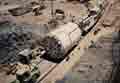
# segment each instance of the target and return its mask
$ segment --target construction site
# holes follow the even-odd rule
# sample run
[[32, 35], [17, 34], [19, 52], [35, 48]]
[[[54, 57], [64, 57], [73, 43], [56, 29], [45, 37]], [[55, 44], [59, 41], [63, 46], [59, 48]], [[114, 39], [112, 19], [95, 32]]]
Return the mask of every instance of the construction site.
[[120, 0], [0, 0], [0, 83], [120, 83], [120, 65], [119, 67], [120, 61]]

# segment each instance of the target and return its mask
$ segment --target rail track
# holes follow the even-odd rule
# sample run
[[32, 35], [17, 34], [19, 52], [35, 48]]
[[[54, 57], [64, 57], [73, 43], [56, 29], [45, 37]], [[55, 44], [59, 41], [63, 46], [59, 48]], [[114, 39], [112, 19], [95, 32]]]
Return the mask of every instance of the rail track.
[[[99, 28], [100, 24], [99, 23], [95, 23], [97, 24], [91, 27], [95, 27], [84, 37], [83, 37], [79, 43], [79, 45], [73, 49], [73, 51], [68, 54], [68, 57], [67, 57], [62, 61], [58, 64], [54, 63], [50, 63], [51, 65], [48, 70], [41, 75], [37, 82], [38, 83], [54, 83], [55, 81], [63, 78], [65, 73], [69, 71], [67, 70], [70, 70], [74, 65], [74, 64], [80, 60], [80, 56], [82, 56], [85, 51], [85, 49], [86, 49], [92, 44], [91, 41], [96, 42], [99, 38], [100, 37], [106, 34], [112, 33], [112, 31], [108, 29], [108, 30], [103, 28], [102, 26], [101, 29], [97, 34], [98, 35], [94, 35], [94, 31], [95, 33], [97, 29], [98, 30], [100, 27]], [[104, 11], [105, 11], [102, 16], [99, 20], [98, 22], [102, 22], [103, 20], [106, 16], [106, 14], [109, 10], [111, 6], [111, 4], [108, 4], [105, 9]]]

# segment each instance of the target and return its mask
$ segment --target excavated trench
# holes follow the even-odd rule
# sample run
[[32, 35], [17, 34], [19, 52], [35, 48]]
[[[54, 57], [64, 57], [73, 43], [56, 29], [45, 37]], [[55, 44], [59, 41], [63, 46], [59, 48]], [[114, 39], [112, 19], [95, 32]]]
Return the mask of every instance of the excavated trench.
[[[15, 57], [17, 57], [16, 55], [22, 50], [27, 48], [31, 48], [34, 44], [35, 45], [37, 46], [37, 42], [40, 41], [41, 37], [45, 35], [44, 34], [48, 32], [47, 29], [35, 26], [27, 24], [21, 24], [7, 23], [3, 23], [5, 24], [1, 24], [0, 27], [0, 52], [1, 56], [0, 57], [0, 64], [3, 63], [1, 64], [7, 63], [14, 62], [18, 59]], [[37, 35], [36, 32], [39, 32]], [[36, 30], [33, 29], [36, 28]]]

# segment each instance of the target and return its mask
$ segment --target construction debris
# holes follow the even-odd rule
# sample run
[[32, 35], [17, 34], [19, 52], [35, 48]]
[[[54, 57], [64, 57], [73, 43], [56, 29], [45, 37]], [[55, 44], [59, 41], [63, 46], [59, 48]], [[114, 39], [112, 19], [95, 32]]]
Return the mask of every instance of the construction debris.
[[24, 14], [32, 11], [32, 7], [28, 4], [29, 5], [23, 5], [17, 8], [7, 10], [14, 16], [17, 16], [24, 15]]
[[[85, 50], [90, 47], [94, 47], [97, 48], [94, 41], [93, 42], [94, 37], [98, 36], [100, 32], [102, 32], [101, 28], [94, 29], [94, 27], [99, 20], [103, 13], [104, 13], [105, 7], [103, 3], [103, 0], [71, 0], [42, 0], [32, 1], [30, 0], [30, 2], [22, 4], [23, 5], [15, 6], [13, 5], [10, 9], [6, 6], [5, 10], [9, 10], [8, 11], [9, 16], [15, 16], [15, 20], [16, 18], [18, 22], [23, 22], [27, 25], [18, 25], [16, 22], [12, 23], [10, 22], [11, 18], [7, 17], [5, 17], [1, 15], [0, 22], [0, 54], [1, 54], [0, 59], [0, 64], [7, 64], [11, 66], [10, 70], [8, 74], [12, 73], [15, 78], [12, 83], [18, 83], [16, 82], [25, 83], [29, 83], [30, 82], [35, 83], [37, 79], [38, 82], [44, 80], [44, 79], [52, 70], [56, 68], [58, 64], [62, 64], [60, 62], [64, 61], [62, 65], [73, 61], [69, 61], [72, 60], [76, 62], [77, 59], [74, 58], [73, 54], [70, 56], [67, 56], [70, 51], [80, 42], [81, 42], [90, 32], [92, 36], [86, 39], [82, 46], [82, 50]], [[92, 65], [88, 65], [89, 70], [94, 68]], [[88, 70], [83, 68], [78, 72], [84, 72], [84, 70]], [[25, 22], [30, 22], [27, 24], [32, 24], [33, 26], [28, 26]], [[8, 1], [3, 3], [6, 3], [3, 5], [9, 5]], [[82, 52], [80, 46], [78, 51]], [[111, 23], [106, 23], [108, 27]], [[37, 24], [37, 26], [34, 26], [33, 23]], [[13, 67], [10, 65], [14, 64], [15, 66]], [[90, 42], [88, 44], [84, 43], [86, 42]], [[43, 70], [41, 75], [41, 69]], [[69, 66], [68, 68], [64, 68], [68, 70]], [[71, 59], [71, 57], [72, 56], [73, 59]], [[73, 63], [70, 65], [74, 65]], [[44, 29], [39, 29], [42, 28]], [[91, 46], [88, 45], [90, 44]]]

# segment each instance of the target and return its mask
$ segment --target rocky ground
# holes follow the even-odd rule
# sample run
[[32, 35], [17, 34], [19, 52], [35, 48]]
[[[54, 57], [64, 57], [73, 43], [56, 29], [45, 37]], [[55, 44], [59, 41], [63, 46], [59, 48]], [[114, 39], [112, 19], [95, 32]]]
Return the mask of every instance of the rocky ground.
[[65, 77], [63, 83], [74, 83], [72, 82], [79, 83], [83, 83], [83, 82], [87, 83], [91, 82], [89, 83], [103, 83], [101, 82], [109, 80], [112, 70], [113, 61], [112, 60], [112, 51], [111, 53], [112, 45], [112, 38], [108, 38], [110, 37], [108, 36], [104, 37], [101, 37], [98, 42], [97, 42], [89, 48], [87, 50], [83, 56], [81, 56], [80, 62], [75, 65], [72, 70], [68, 72], [68, 73]]
[[[88, 49], [84, 55], [85, 56], [81, 56], [81, 60], [74, 66], [72, 70], [67, 73], [69, 74], [66, 74], [64, 79], [61, 81], [56, 82], [58, 83], [60, 82], [65, 83], [84, 83], [83, 79], [84, 80], [90, 81], [95, 80], [96, 83], [100, 83], [97, 81], [109, 80], [109, 78], [110, 78], [113, 66], [112, 53], [111, 54], [112, 44], [112, 34], [105, 36], [100, 38], [98, 42], [97, 42], [92, 46]], [[19, 16], [14, 18], [21, 22], [29, 22], [31, 24], [39, 24], [41, 24], [39, 23], [44, 21], [44, 23], [50, 21], [47, 19], [51, 17], [49, 15], [50, 13], [49, 8], [48, 6], [47, 10], [44, 10], [45, 13], [43, 15], [39, 16], [33, 16], [33, 14], [27, 14], [19, 17]], [[108, 25], [111, 25], [113, 29], [115, 27], [119, 29], [120, 25], [119, 26], [120, 22], [119, 22], [115, 20], [119, 20], [120, 10], [120, 4], [119, 0], [118, 1], [117, 3], [113, 5], [112, 10], [110, 11], [108, 16], [105, 17], [108, 17], [107, 21], [108, 23], [108, 20], [112, 20], [114, 21], [107, 25], [108, 28], [112, 28]], [[79, 12], [82, 15], [87, 12], [83, 10], [84, 8], [84, 6], [82, 4], [80, 8], [79, 5], [80, 4], [75, 3], [74, 2], [75, 6], [72, 4], [67, 4], [66, 2], [66, 8], [65, 10], [69, 9], [69, 13], [70, 12], [76, 9], [76, 7], [78, 11], [72, 12], [73, 16], [77, 16]], [[5, 5], [18, 4], [28, 3], [27, 2], [31, 0], [0, 0], [0, 4], [1, 6]], [[48, 32], [46, 28], [45, 29], [43, 28], [41, 29], [39, 28], [34, 31], [36, 33], [38, 32], [38, 31], [42, 33], [46, 33]], [[63, 8], [62, 4], [60, 5], [59, 3], [59, 7]], [[111, 23], [117, 22], [117, 24], [115, 25]], [[114, 19], [111, 18], [115, 16], [118, 16]], [[82, 13], [78, 10], [81, 10], [85, 13]], [[30, 29], [31, 31], [32, 33], [33, 29]], [[110, 2], [114, 1], [115, 0], [111, 0]], [[31, 26], [31, 25], [27, 25], [27, 27], [30, 26]], [[64, 1], [60, 3], [62, 3], [65, 1], [63, 0], [61, 1]], [[32, 25], [32, 27], [37, 27], [35, 26], [34, 26]], [[38, 25], [38, 26], [39, 27], [41, 25]], [[62, 0], [58, 0], [60, 1]], [[56, 6], [58, 6], [57, 4]], [[47, 11], [47, 15], [46, 13]], [[1, 55], [0, 57], [2, 57]], [[93, 83], [92, 81], [91, 83]]]
[[7, 5], [18, 4], [22, 4], [29, 1], [30, 0], [0, 0], [0, 5]]
[[120, 44], [119, 37], [120, 37], [119, 33], [115, 32], [112, 34], [110, 34], [100, 38], [98, 42], [97, 42], [89, 48], [87, 49], [86, 53], [82, 56], [81, 57], [80, 62], [77, 63], [73, 68], [73, 69], [66, 74], [64, 79], [60, 81], [55, 82], [57, 83], [75, 83], [73, 82], [78, 83], [118, 83], [120, 82], [119, 79], [119, 63], [120, 59], [119, 56], [120, 52], [119, 54]]
[[[1, 11], [0, 14], [0, 28], [1, 32], [0, 33], [1, 39], [0, 43], [1, 47], [1, 54], [0, 58], [4, 60], [3, 58], [8, 55], [16, 55], [16, 53], [17, 52], [13, 50], [19, 50], [17, 53], [21, 50], [31, 46], [30, 45], [31, 41], [36, 40], [32, 38], [33, 33], [35, 35], [45, 36], [44, 35], [49, 32], [49, 30], [53, 29], [54, 27], [49, 28], [49, 26], [47, 25], [51, 18], [51, 8], [50, 1], [48, 1], [46, 0], [45, 3], [46, 8], [41, 11], [42, 14], [37, 16], [36, 17], [32, 11], [28, 13], [23, 14], [18, 16], [13, 16], [7, 11]], [[75, 19], [80, 17], [85, 16], [87, 15], [87, 11], [85, 6], [81, 4], [76, 2], [74, 4], [73, 2], [67, 3], [66, 0], [57, 0], [55, 1], [54, 2], [54, 8], [57, 9], [62, 9], [65, 13], [66, 22], [73, 16], [75, 16]], [[21, 6], [25, 5], [29, 3], [29, 5], [31, 1], [36, 1], [34, 0], [6, 0], [4, 1], [0, 1], [1, 2], [0, 6], [4, 8], [10, 5], [20, 4], [19, 5]], [[25, 35], [28, 35], [30, 40], [26, 40], [25, 37]], [[26, 8], [20, 11], [20, 13], [24, 11], [23, 10], [27, 10], [27, 8]], [[20, 42], [23, 41], [21, 38], [24, 39], [24, 42]], [[30, 33], [31, 33], [31, 35], [27, 34]], [[13, 51], [12, 52], [12, 53], [9, 52]], [[1, 64], [2, 62], [2, 61], [0, 62]], [[10, 42], [7, 42], [8, 41]]]
[[[79, 62], [73, 67], [73, 69], [66, 74], [64, 79], [60, 81], [55, 82], [58, 83], [119, 83], [119, 67], [120, 66], [115, 64], [117, 63], [119, 64], [119, 49], [120, 49], [119, 45], [120, 41], [119, 36], [120, 35], [116, 36], [118, 30], [120, 30], [120, 18], [119, 20], [120, 14], [120, 2], [119, 0], [113, 1], [111, 0], [111, 3], [114, 3], [111, 6], [111, 7], [106, 15], [106, 18], [104, 20], [105, 28], [116, 28], [116, 32], [112, 33], [114, 34], [105, 35], [105, 36], [100, 38], [95, 44], [88, 49], [87, 50], [83, 56], [81, 56], [81, 58]], [[116, 43], [114, 42], [113, 44], [113, 41], [116, 41], [116, 38], [118, 38]]]

